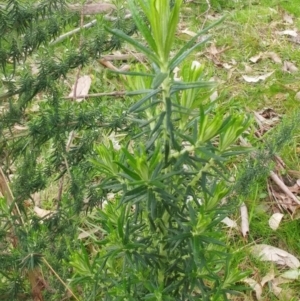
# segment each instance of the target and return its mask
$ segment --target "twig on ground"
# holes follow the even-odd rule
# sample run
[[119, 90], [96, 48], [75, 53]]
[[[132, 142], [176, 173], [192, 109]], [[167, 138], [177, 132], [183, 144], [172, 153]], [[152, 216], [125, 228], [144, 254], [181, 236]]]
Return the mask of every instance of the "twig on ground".
[[208, 7], [205, 12], [199, 15], [200, 18], [201, 16], [205, 15], [205, 17], [202, 25], [201, 30], [203, 29], [205, 24], [207, 20], [207, 15], [211, 8], [210, 0], [206, 0], [207, 5]]
[[[279, 177], [272, 171], [271, 170], [269, 174], [271, 178], [277, 185], [282, 191], [282, 192], [286, 193], [286, 195], [290, 197], [293, 201], [299, 205], [300, 205], [300, 201], [299, 200], [289, 189]], [[246, 142], [241, 136], [240, 138], [241, 144], [245, 146], [251, 146], [251, 144]], [[278, 156], [276, 159], [278, 160]]]
[[272, 171], [271, 170], [270, 175], [271, 179], [278, 185], [278, 187], [296, 203], [299, 205], [300, 205], [300, 201], [298, 199], [288, 188], [278, 176]]

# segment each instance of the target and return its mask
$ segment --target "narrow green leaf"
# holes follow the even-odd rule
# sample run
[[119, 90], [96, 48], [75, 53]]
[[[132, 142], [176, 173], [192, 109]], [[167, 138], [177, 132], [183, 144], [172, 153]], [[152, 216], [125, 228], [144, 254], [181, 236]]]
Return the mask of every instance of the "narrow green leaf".
[[143, 186], [140, 186], [128, 191], [126, 191], [125, 195], [126, 197], [130, 196], [134, 196], [139, 194], [141, 193], [145, 193], [146, 190], [147, 192], [147, 187], [145, 185], [141, 185]]
[[153, 52], [153, 51], [144, 46], [140, 43], [138, 42], [134, 39], [130, 37], [120, 30], [116, 29], [111, 29], [107, 27], [105, 29], [112, 34], [118, 37], [132, 45], [143, 53], [152, 61], [159, 65], [159, 61]]
[[210, 39], [208, 38], [198, 43], [196, 43], [193, 47], [193, 44], [197, 41], [198, 37], [204, 34], [210, 29], [219, 24], [223, 21], [225, 17], [222, 17], [222, 18], [213, 23], [198, 33], [187, 43], [183, 46], [170, 62], [170, 70], [173, 71], [175, 67], [179, 65], [190, 53], [200, 46], [205, 43]]
[[151, 217], [154, 221], [156, 218], [157, 214], [156, 209], [157, 201], [155, 195], [152, 190], [148, 190], [148, 209], [151, 215]]
[[140, 72], [129, 71], [125, 71], [111, 70], [110, 68], [109, 72], [112, 73], [124, 75], [134, 76], [143, 77], [153, 77], [154, 79], [155, 75], [155, 74]]
[[139, 30], [149, 45], [156, 54], [157, 52], [157, 46], [154, 39], [148, 27], [142, 19], [141, 16], [140, 12], [138, 11], [136, 3], [133, 2], [135, 1], [129, 0], [128, 2], [130, 10], [132, 14], [133, 19]]
[[147, 151], [152, 147], [154, 143], [157, 139], [159, 135], [161, 132], [161, 130], [158, 131], [158, 129], [153, 136], [152, 134], [152, 136], [146, 143], [146, 149]]
[[[125, 231], [125, 235], [123, 241], [124, 244], [128, 244], [130, 235], [130, 221], [131, 220], [127, 219]], [[127, 247], [128, 249], [128, 246]]]
[[126, 210], [122, 210], [121, 213], [121, 214], [118, 219], [117, 221], [117, 225], [119, 237], [123, 240], [124, 234], [123, 226], [124, 224], [124, 213], [125, 215], [124, 211]]
[[147, 95], [132, 106], [128, 109], [129, 114], [130, 113], [135, 111], [149, 99], [157, 94], [162, 90], [160, 89], [155, 89], [157, 90], [152, 90], [152, 92], [151, 92]]
[[137, 164], [136, 159], [128, 150], [128, 149], [124, 147], [123, 149], [122, 147], [122, 151], [124, 155], [126, 160], [127, 160], [127, 163], [131, 165], [131, 167], [135, 168]]
[[170, 18], [168, 24], [168, 31], [167, 38], [165, 42], [165, 57], [167, 58], [169, 56], [171, 48], [173, 44], [178, 23], [180, 10], [182, 4], [182, 0], [176, 0], [175, 3], [174, 7], [172, 9]]
[[157, 106], [156, 105], [161, 103], [161, 100], [156, 100], [154, 101], [150, 101], [152, 102], [148, 103], [148, 105], [141, 106], [140, 108], [135, 110], [135, 113], [142, 112], [151, 107]]
[[190, 89], [208, 88], [212, 88], [216, 86], [217, 85], [213, 82], [198, 81], [196, 82], [175, 82], [172, 84], [171, 93], [173, 93], [179, 91]]
[[131, 179], [137, 180], [141, 180], [140, 176], [125, 166], [119, 162], [115, 162], [117, 165], [121, 167], [121, 168], [125, 173], [126, 174], [129, 176], [130, 176]]
[[153, 80], [151, 87], [153, 89], [157, 89], [163, 82], [168, 76], [168, 74], [166, 73], [158, 73]]
[[153, 92], [153, 89], [142, 89], [144, 90], [140, 90], [130, 91], [126, 92], [127, 97], [128, 96], [132, 96], [136, 95], [145, 94]]
[[162, 123], [163, 123], [165, 115], [166, 115], [166, 112], [165, 111], [163, 112], [159, 115], [159, 118], [155, 126], [150, 134], [150, 136], [151, 138], [153, 134], [160, 128], [161, 128]]
[[241, 155], [247, 153], [252, 152], [256, 150], [256, 148], [252, 147], [240, 147], [236, 146], [238, 147], [232, 147], [226, 150], [226, 152], [222, 152], [222, 157], [228, 157]]

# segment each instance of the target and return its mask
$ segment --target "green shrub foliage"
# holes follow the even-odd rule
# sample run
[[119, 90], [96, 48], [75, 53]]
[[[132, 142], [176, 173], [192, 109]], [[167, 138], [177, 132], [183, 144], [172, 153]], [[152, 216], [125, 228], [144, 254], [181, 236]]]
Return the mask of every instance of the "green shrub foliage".
[[[240, 289], [237, 283], [245, 276], [231, 263], [230, 252], [220, 227], [220, 222], [231, 208], [226, 201], [231, 185], [225, 163], [229, 159], [247, 151], [235, 142], [249, 126], [249, 118], [240, 114], [229, 114], [209, 99], [215, 84], [207, 80], [206, 68], [198, 62], [187, 62], [185, 58], [207, 41], [207, 33], [217, 22], [202, 30], [174, 54], [174, 44], [182, 1], [157, 0], [128, 0], [132, 18], [125, 20], [122, 2], [116, 0], [117, 13], [112, 22], [98, 15], [94, 28], [81, 30], [80, 36], [71, 36], [61, 42], [52, 42], [66, 31], [81, 26], [80, 15], [71, 11], [65, 1], [18, 1], [14, 0], [0, 6], [0, 57], [2, 78], [0, 98], [3, 104], [0, 125], [0, 148], [6, 174], [14, 173], [12, 185], [16, 203], [23, 211], [25, 222], [21, 224], [11, 217], [11, 208], [2, 200], [0, 209], [6, 222], [1, 233], [5, 242], [0, 247], [10, 249], [10, 253], [2, 252], [0, 257], [1, 289], [10, 300], [19, 300], [21, 296], [28, 296], [28, 282], [23, 272], [33, 269], [49, 261], [56, 273], [47, 273], [47, 282], [51, 284], [44, 292], [46, 300], [59, 300], [65, 297], [66, 288], [61, 279], [70, 283], [73, 295], [79, 300], [227, 300], [228, 294]], [[75, 68], [80, 70], [100, 57], [104, 53], [120, 46], [124, 41], [146, 56], [149, 64], [137, 65], [134, 71], [114, 74], [128, 89], [123, 102], [97, 97], [81, 102], [63, 99], [65, 80]], [[51, 216], [38, 218], [23, 208], [24, 200], [32, 199], [32, 193], [60, 184], [56, 180], [62, 181], [64, 174], [67, 188]], [[6, 234], [13, 229], [19, 243], [17, 247], [12, 247]], [[180, 67], [180, 78], [174, 78], [174, 69]], [[133, 38], [136, 27], [140, 34]]]

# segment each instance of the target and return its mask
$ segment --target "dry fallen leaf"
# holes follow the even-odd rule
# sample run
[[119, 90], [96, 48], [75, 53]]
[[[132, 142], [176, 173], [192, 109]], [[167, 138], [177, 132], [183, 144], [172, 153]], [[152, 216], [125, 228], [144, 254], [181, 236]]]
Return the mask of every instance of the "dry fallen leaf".
[[269, 220], [269, 225], [271, 229], [276, 230], [279, 226], [282, 219], [284, 215], [281, 213], [274, 213]]
[[37, 207], [39, 206], [35, 206], [34, 209], [34, 211], [38, 217], [43, 218], [48, 218], [52, 216], [52, 215], [56, 212], [51, 210], [47, 210]]
[[257, 300], [262, 300], [262, 286], [253, 279], [249, 278], [247, 278], [242, 281], [246, 283], [255, 291], [255, 293]]
[[298, 259], [293, 255], [283, 250], [269, 245], [263, 244], [259, 244], [252, 247], [251, 251], [253, 255], [258, 257], [263, 261], [271, 261], [281, 265], [289, 266], [291, 268], [298, 268], [300, 267], [300, 263]]
[[29, 128], [25, 126], [21, 126], [16, 124], [15, 126], [14, 124], [14, 129], [15, 129], [19, 131], [29, 130], [27, 129]]
[[298, 44], [300, 44], [300, 33], [298, 33], [297, 36], [292, 36], [290, 39], [291, 42]]
[[293, 24], [293, 20], [292, 16], [286, 13], [285, 13], [283, 17], [283, 21], [286, 23], [291, 24]]
[[281, 277], [286, 279], [297, 280], [299, 278], [300, 274], [300, 269], [292, 269], [290, 270], [286, 271], [280, 275], [282, 276]]
[[222, 65], [226, 70], [230, 70], [233, 66], [227, 63], [223, 63]]
[[269, 58], [274, 62], [278, 64], [281, 64], [282, 62], [281, 58], [274, 52], [267, 52], [263, 55], [265, 55], [265, 57]]
[[254, 71], [253, 70], [249, 65], [245, 64], [244, 63], [245, 71], [246, 73], [250, 73]]
[[212, 101], [212, 102], [216, 100], [218, 97], [218, 92], [216, 89], [210, 96], [210, 101]]
[[[75, 83], [72, 87], [72, 90], [70, 94], [69, 93], [69, 97], [76, 97], [76, 101], [79, 102], [81, 102], [84, 98], [77, 97], [80, 96], [85, 96], [88, 94], [91, 84], [91, 77], [87, 75], [80, 77], [77, 81], [77, 86]], [[75, 91], [75, 85], [76, 87], [76, 94]]]
[[295, 96], [295, 100], [296, 100], [300, 101], [300, 91], [296, 93]]
[[293, 37], [297, 37], [298, 34], [296, 30], [283, 30], [285, 31], [280, 31], [276, 32], [277, 34], [282, 35], [287, 35]]
[[265, 284], [271, 281], [275, 278], [274, 268], [272, 267], [270, 271], [271, 272], [269, 272], [262, 278], [261, 282], [261, 286], [264, 287]]
[[284, 61], [283, 67], [282, 69], [283, 71], [291, 73], [299, 71], [298, 70], [298, 69], [293, 63], [286, 61]]
[[292, 299], [292, 295], [290, 290], [286, 288], [283, 291], [283, 288], [279, 287], [279, 285], [291, 282], [291, 280], [289, 279], [285, 279], [281, 277], [277, 277], [270, 282], [272, 291], [275, 296], [281, 299], [278, 300], [290, 300]]
[[196, 33], [192, 31], [189, 30], [189, 29], [185, 29], [180, 32], [183, 33], [187, 35], [192, 37], [196, 36]]
[[86, 231], [86, 230], [80, 228], [81, 231], [77, 238], [80, 240], [88, 237], [93, 236], [93, 234], [94, 234], [100, 230], [98, 228]]
[[257, 63], [258, 61], [262, 59], [262, 53], [259, 53], [259, 54], [250, 58], [249, 61], [253, 63]]
[[237, 225], [236, 221], [233, 220], [227, 217], [225, 217], [221, 222], [227, 226], [227, 227], [232, 228], [238, 229], [238, 225]]
[[242, 76], [245, 81], [249, 83], [256, 83], [260, 81], [263, 81], [274, 73], [274, 71], [270, 72], [266, 74], [257, 76], [253, 76], [243, 75]]
[[223, 64], [220, 58], [220, 55], [225, 52], [225, 51], [229, 49], [229, 47], [222, 46], [221, 48], [217, 48], [215, 44], [216, 43], [211, 43], [209, 47], [206, 48], [206, 53], [207, 53], [206, 57], [212, 61], [213, 61], [214, 64], [221, 67], [223, 66]]
[[244, 237], [248, 236], [249, 232], [249, 226], [248, 211], [246, 205], [243, 203], [240, 208], [241, 216], [241, 229], [243, 237]]

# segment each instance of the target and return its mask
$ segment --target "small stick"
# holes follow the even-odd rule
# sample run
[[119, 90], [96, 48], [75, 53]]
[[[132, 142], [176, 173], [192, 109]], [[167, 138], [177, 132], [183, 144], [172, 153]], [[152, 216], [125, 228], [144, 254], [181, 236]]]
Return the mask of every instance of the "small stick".
[[272, 171], [270, 172], [270, 176], [274, 182], [278, 185], [280, 189], [284, 192], [291, 198], [299, 205], [300, 205], [300, 201], [298, 199], [288, 188], [276, 174]]
[[73, 35], [83, 29], [92, 27], [93, 26], [97, 23], [97, 20], [92, 20], [92, 21], [84, 25], [79, 27], [64, 34], [60, 36], [56, 39], [53, 41], [48, 44], [50, 45], [54, 45], [62, 41], [72, 35]]
[[68, 286], [56, 272], [44, 257], [42, 259], [45, 264], [52, 272], [56, 277], [62, 284], [73, 297], [78, 301], [79, 301], [79, 300], [75, 294], [73, 292]]
[[[299, 205], [300, 205], [300, 201], [298, 199], [288, 188], [278, 176], [272, 171], [271, 170], [269, 174], [273, 181], [278, 185], [280, 189], [284, 192], [293, 200]], [[240, 138], [241, 144], [245, 146], [251, 146], [250, 144], [245, 141], [241, 136]]]

